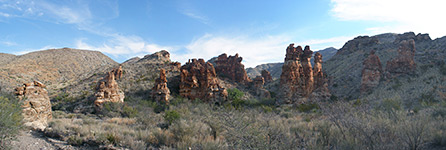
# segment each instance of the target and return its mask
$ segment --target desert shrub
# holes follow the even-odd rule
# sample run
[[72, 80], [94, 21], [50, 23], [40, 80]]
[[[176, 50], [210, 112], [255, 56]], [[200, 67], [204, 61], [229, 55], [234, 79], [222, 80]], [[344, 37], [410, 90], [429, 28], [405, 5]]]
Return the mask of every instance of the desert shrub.
[[136, 117], [138, 115], [138, 111], [132, 107], [125, 105], [124, 105], [122, 113], [122, 116], [132, 118]]
[[22, 115], [21, 114], [21, 109], [18, 100], [14, 99], [10, 99], [2, 96], [0, 96], [0, 149], [5, 149], [10, 140], [14, 138], [17, 133], [18, 133], [21, 126]]
[[319, 105], [315, 103], [302, 103], [304, 104], [299, 104], [297, 107], [297, 109], [301, 112], [306, 112], [315, 111], [319, 109], [320, 109]]
[[79, 146], [83, 144], [84, 142], [83, 140], [80, 136], [74, 135], [71, 136], [70, 135], [67, 141], [68, 144], [75, 146]]
[[399, 99], [395, 98], [388, 98], [384, 99], [381, 103], [378, 108], [385, 111], [390, 111], [401, 110], [401, 101]]
[[177, 111], [173, 110], [168, 110], [170, 111], [166, 111], [164, 117], [164, 118], [167, 122], [167, 123], [171, 124], [175, 121], [179, 120], [181, 116], [180, 115]]
[[127, 117], [132, 118], [137, 116], [138, 114], [138, 110], [126, 104], [122, 103], [106, 102], [107, 103], [103, 103], [102, 108], [99, 112], [96, 112], [100, 115], [102, 115], [106, 117]]

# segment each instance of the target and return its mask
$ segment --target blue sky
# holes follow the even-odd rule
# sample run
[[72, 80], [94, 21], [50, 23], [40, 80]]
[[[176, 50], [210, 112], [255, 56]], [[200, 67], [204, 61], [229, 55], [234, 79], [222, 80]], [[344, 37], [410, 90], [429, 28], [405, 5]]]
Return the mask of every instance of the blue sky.
[[290, 42], [300, 45], [310, 45], [313, 50], [319, 50], [330, 46], [340, 48], [347, 41], [359, 35], [373, 35], [387, 32], [400, 33], [411, 31], [418, 33], [429, 33], [433, 39], [446, 35], [446, 22], [444, 18], [446, 11], [442, 8], [446, 3], [439, 0], [410, 1], [406, 0], [284, 0], [271, 1], [265, 0], [162, 0], [20, 0], [0, 0], [0, 52], [19, 55], [38, 50], [66, 47], [101, 51], [118, 62], [122, 62], [132, 57], [137, 56], [141, 57], [163, 49], [170, 51], [172, 60], [184, 63], [190, 58], [202, 58], [209, 59], [222, 53], [233, 55], [238, 52], [244, 59], [243, 63], [249, 68], [262, 63], [283, 61], [285, 49]]

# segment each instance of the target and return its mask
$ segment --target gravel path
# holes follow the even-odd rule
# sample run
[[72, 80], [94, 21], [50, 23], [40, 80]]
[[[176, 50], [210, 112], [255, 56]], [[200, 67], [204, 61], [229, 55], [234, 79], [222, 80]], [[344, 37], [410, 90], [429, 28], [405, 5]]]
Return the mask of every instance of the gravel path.
[[61, 141], [45, 137], [42, 133], [29, 130], [31, 131], [24, 131], [18, 136], [16, 140], [11, 143], [12, 145], [12, 149], [15, 150], [75, 150], [80, 149], [66, 144], [66, 142]]

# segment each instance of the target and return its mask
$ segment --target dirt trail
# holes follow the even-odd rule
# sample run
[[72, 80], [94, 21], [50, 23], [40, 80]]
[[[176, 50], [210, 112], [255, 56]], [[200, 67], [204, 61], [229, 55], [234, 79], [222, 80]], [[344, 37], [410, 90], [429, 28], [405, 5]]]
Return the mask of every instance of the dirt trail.
[[16, 140], [11, 143], [12, 145], [12, 149], [15, 150], [58, 150], [62, 149], [63, 150], [75, 150], [80, 149], [67, 144], [66, 143], [66, 142], [61, 141], [45, 137], [41, 132], [31, 131], [22, 131], [18, 137], [17, 135], [17, 140]]

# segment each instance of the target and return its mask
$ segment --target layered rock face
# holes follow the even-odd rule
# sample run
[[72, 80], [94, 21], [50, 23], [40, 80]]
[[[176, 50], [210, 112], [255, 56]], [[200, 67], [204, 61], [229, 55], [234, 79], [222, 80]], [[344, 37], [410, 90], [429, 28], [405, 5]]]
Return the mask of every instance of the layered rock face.
[[208, 62], [206, 62], [202, 59], [192, 59], [180, 68], [181, 72], [180, 95], [184, 97], [188, 98], [192, 100], [199, 99], [213, 103], [217, 103], [220, 104], [227, 101], [228, 94], [225, 88], [219, 85], [215, 70], [212, 64]]
[[378, 56], [376, 54], [375, 56], [375, 51], [371, 51], [370, 55], [365, 59], [363, 63], [362, 75], [361, 86], [361, 90], [360, 88], [361, 93], [364, 93], [378, 86], [381, 79], [382, 72], [382, 68], [380, 60]]
[[263, 98], [271, 98], [270, 92], [268, 90], [264, 89], [263, 85], [264, 85], [265, 82], [263, 77], [259, 76], [257, 76], [257, 77], [253, 79], [253, 85], [255, 92], [255, 94]]
[[272, 81], [273, 80], [271, 75], [269, 71], [265, 70], [262, 70], [261, 75], [263, 78], [265, 83], [268, 83]]
[[[315, 55], [315, 68], [313, 69], [310, 62], [311, 57], [313, 52], [311, 51], [309, 46], [306, 46], [303, 51], [301, 46], [295, 47], [294, 48], [294, 44], [290, 44], [287, 49], [284, 64], [282, 68], [282, 73], [280, 79], [280, 88], [282, 100], [277, 103], [294, 103], [298, 101], [303, 102], [302, 98], [319, 99], [323, 97], [329, 96], [325, 78], [322, 72], [322, 57], [319, 53]], [[318, 93], [313, 92], [317, 91]]]
[[251, 81], [247, 74], [243, 64], [241, 63], [243, 59], [241, 56], [240, 58], [238, 54], [235, 54], [235, 56], [229, 56], [228, 58], [227, 54], [222, 54], [218, 56], [217, 60], [215, 60], [215, 65], [216, 63], [215, 69], [218, 75], [224, 77], [226, 77], [236, 82], [243, 83], [247, 83]]
[[22, 112], [24, 119], [24, 125], [31, 127], [35, 129], [44, 130], [48, 124], [48, 123], [52, 118], [51, 102], [50, 101], [47, 90], [45, 89], [45, 85], [37, 81], [32, 82], [34, 83], [27, 83], [22, 86], [15, 89], [15, 93], [19, 99], [23, 102], [21, 108], [22, 106]]
[[155, 85], [152, 89], [152, 96], [155, 101], [160, 104], [164, 104], [168, 105], [169, 103], [170, 91], [167, 86], [167, 83], [166, 72], [164, 69], [160, 69], [160, 77], [155, 81]]
[[108, 75], [100, 81], [96, 88], [97, 92], [96, 91], [95, 96], [96, 98], [94, 102], [95, 106], [101, 108], [103, 103], [106, 102], [124, 102], [124, 98], [125, 98], [124, 94], [125, 93], [120, 90], [116, 80], [122, 77], [122, 68], [121, 66], [117, 68], [116, 68], [106, 74]]
[[324, 75], [322, 69], [322, 55], [318, 52], [316, 52], [314, 56], [314, 66], [313, 73], [314, 83], [315, 87], [322, 87], [325, 82], [324, 77]]
[[398, 76], [402, 74], [411, 74], [415, 73], [416, 65], [414, 61], [415, 49], [415, 41], [412, 39], [408, 40], [404, 40], [400, 42], [400, 45], [398, 49], [398, 55], [397, 57], [393, 59], [388, 61], [386, 65], [386, 70], [389, 74], [390, 77], [393, 77]]

